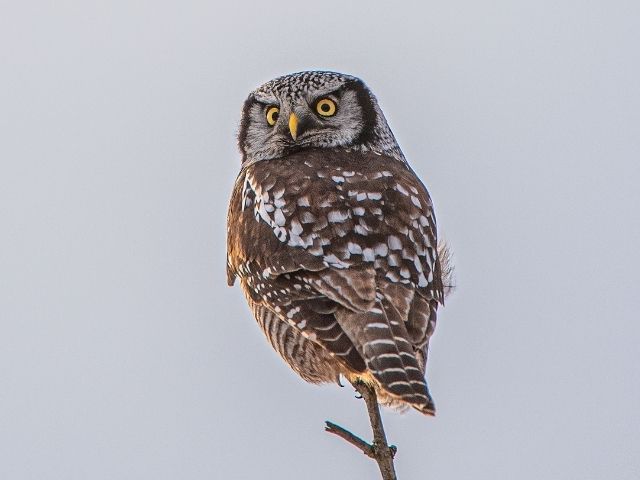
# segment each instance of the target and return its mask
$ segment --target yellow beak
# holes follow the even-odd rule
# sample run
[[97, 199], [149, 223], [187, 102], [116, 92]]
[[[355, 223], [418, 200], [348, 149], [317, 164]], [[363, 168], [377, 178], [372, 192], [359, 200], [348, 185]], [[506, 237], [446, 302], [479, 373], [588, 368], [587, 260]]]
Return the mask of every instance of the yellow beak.
[[294, 114], [296, 113], [291, 113], [290, 116], [288, 124], [291, 136], [295, 142], [297, 137], [298, 117]]

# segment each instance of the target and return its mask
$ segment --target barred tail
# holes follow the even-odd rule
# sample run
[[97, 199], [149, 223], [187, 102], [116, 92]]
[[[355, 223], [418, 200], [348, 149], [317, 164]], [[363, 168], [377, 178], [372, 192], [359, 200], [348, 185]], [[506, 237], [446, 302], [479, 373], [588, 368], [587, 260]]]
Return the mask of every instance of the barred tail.
[[376, 306], [367, 313], [354, 312], [343, 308], [336, 311], [335, 315], [341, 327], [355, 345], [363, 359], [370, 373], [379, 384], [383, 391], [394, 399], [408, 404], [426, 414], [434, 415], [435, 408], [424, 378], [424, 372], [417, 359], [413, 347], [408, 338], [405, 321], [389, 301], [379, 294]]

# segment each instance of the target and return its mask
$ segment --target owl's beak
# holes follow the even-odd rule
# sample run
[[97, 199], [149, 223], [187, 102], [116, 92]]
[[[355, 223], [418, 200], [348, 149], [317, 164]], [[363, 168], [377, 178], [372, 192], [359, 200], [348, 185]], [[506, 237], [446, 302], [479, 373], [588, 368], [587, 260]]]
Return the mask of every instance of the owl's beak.
[[297, 137], [298, 123], [298, 118], [295, 113], [291, 113], [290, 116], [288, 124], [291, 136], [294, 141], [295, 141]]

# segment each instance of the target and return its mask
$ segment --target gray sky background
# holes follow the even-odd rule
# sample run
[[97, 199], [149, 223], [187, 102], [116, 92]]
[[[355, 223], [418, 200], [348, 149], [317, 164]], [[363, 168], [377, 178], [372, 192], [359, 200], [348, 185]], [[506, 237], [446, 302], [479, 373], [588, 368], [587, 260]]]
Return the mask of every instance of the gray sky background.
[[400, 447], [396, 464], [400, 479], [640, 479], [640, 380], [638, 272], [640, 268], [640, 5], [637, 0], [382, 2], [171, 2], [137, 1], [1, 2], [0, 24], [0, 478], [28, 480], [377, 478], [376, 465], [343, 441], [322, 431], [326, 418], [369, 436], [365, 410], [348, 387], [305, 385], [271, 350], [249, 313], [238, 287], [228, 289], [225, 279], [225, 219], [227, 202], [239, 165], [235, 136], [243, 100], [251, 89], [275, 76], [305, 69], [331, 69], [361, 76], [376, 94], [407, 156], [432, 193], [441, 231], [454, 249], [458, 288], [441, 314], [431, 350], [428, 377], [439, 410], [436, 418], [384, 411], [389, 438]]

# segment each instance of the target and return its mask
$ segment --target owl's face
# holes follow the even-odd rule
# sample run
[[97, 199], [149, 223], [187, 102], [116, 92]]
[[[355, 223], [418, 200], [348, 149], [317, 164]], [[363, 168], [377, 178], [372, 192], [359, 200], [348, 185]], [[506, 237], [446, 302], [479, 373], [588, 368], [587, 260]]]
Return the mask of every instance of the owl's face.
[[361, 80], [355, 77], [332, 72], [314, 72], [297, 73], [277, 78], [266, 83], [251, 93], [245, 102], [239, 136], [239, 145], [243, 155], [243, 162], [280, 158], [292, 152], [308, 148], [345, 148], [365, 151], [374, 150], [402, 160], [402, 154], [378, 106], [374, 96]]

